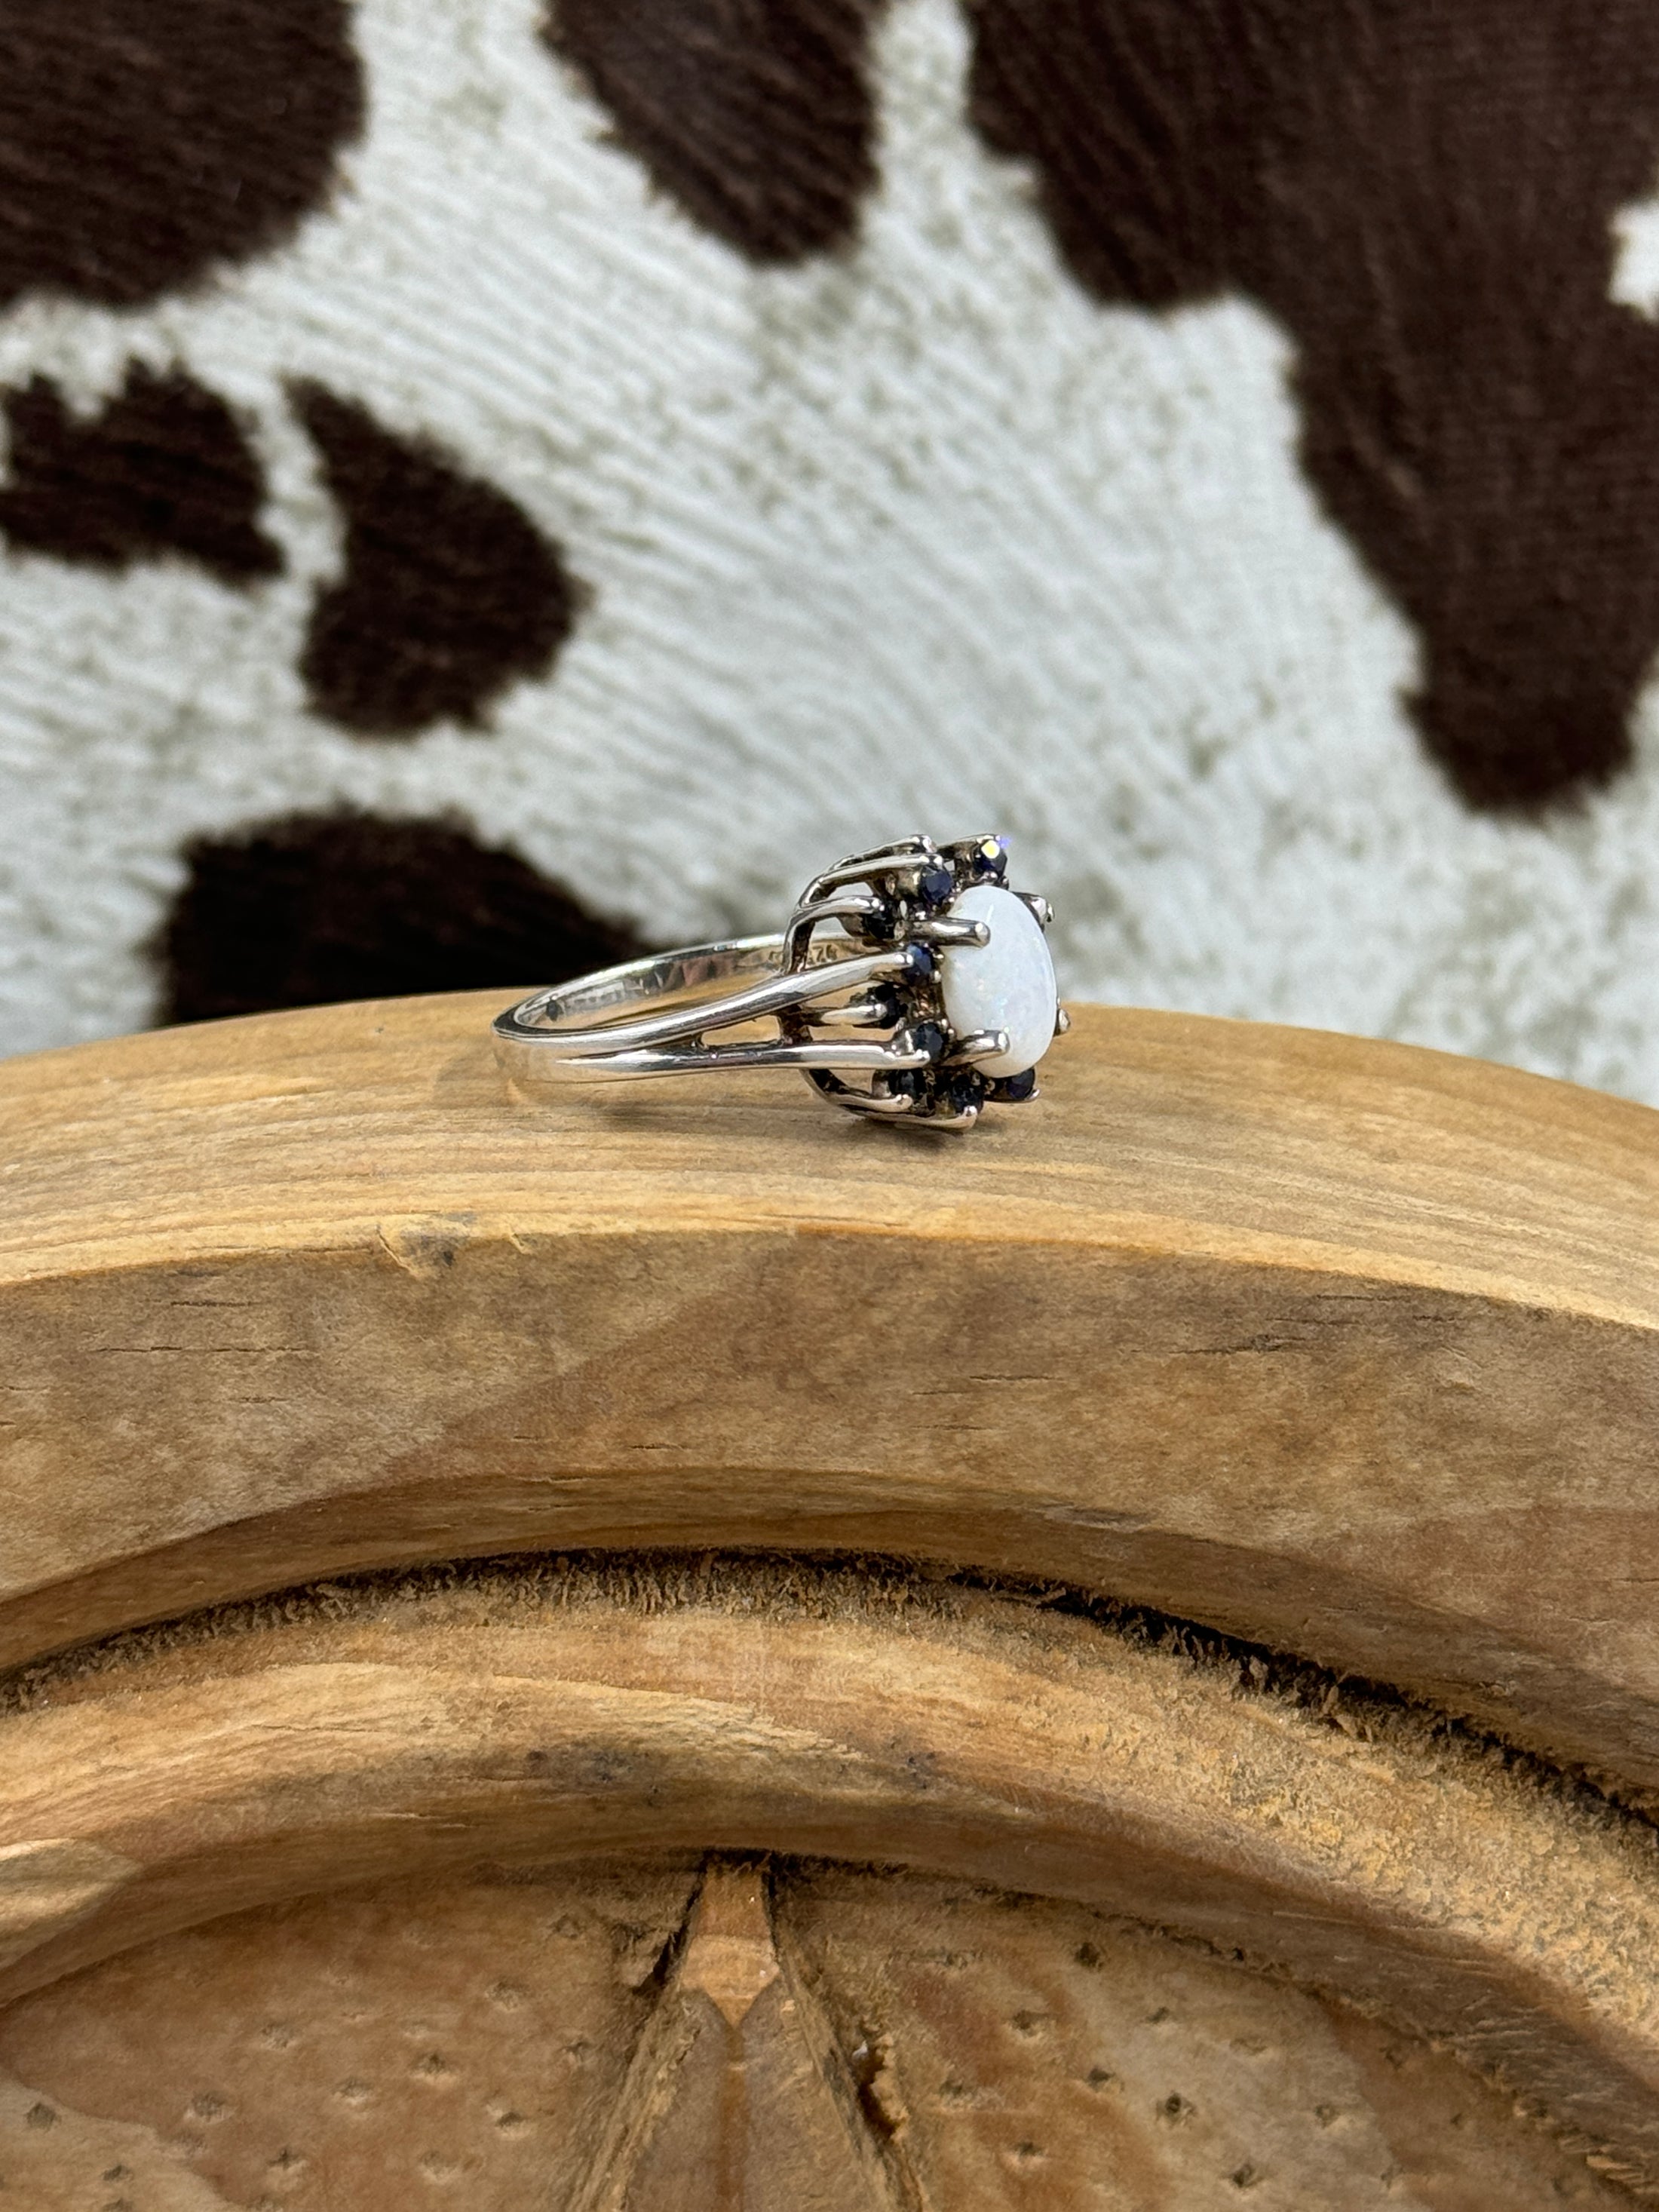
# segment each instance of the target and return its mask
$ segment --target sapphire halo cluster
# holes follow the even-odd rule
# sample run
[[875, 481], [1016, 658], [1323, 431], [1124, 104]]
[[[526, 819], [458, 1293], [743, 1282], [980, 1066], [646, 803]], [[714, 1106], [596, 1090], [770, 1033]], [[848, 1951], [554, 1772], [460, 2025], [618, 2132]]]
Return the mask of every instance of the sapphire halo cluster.
[[867, 1091], [830, 1068], [808, 1071], [817, 1087], [841, 1103], [886, 1118], [957, 1129], [970, 1127], [985, 1105], [1023, 1103], [1037, 1095], [1036, 1066], [1065, 1023], [1045, 933], [1053, 915], [1047, 901], [1007, 885], [1007, 840], [994, 836], [937, 846], [923, 836], [848, 859], [809, 884], [785, 931], [786, 962], [798, 972], [826, 956], [836, 939], [819, 933], [831, 923], [853, 944], [902, 945], [912, 957], [901, 975], [849, 998], [842, 1008], [804, 1006], [792, 1024], [802, 1036], [863, 1019], [889, 1029], [898, 1052], [922, 1054], [922, 1065], [874, 1070]]

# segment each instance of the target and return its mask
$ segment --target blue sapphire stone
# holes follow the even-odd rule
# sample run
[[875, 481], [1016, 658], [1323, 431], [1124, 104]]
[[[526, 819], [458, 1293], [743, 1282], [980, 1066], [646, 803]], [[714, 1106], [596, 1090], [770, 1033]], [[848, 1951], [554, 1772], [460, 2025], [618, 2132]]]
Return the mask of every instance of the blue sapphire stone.
[[1011, 1076], [993, 1081], [988, 1087], [988, 1096], [994, 1102], [1014, 1103], [1024, 1102], [1035, 1095], [1037, 1088], [1036, 1069], [1030, 1068]]

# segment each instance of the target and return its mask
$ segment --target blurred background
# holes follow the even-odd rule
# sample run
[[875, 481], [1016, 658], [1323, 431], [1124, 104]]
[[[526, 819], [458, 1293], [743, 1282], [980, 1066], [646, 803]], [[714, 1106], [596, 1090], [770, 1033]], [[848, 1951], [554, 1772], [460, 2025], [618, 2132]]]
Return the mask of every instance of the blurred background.
[[344, 996], [552, 981], [649, 945], [774, 927], [800, 883], [840, 854], [909, 830], [1011, 835], [1018, 881], [1052, 897], [1062, 984], [1071, 994], [1390, 1035], [1515, 1062], [1659, 1102], [1659, 10], [1638, 0], [37, 0], [0, 10], [0, 1042], [18, 1052], [146, 1025]]

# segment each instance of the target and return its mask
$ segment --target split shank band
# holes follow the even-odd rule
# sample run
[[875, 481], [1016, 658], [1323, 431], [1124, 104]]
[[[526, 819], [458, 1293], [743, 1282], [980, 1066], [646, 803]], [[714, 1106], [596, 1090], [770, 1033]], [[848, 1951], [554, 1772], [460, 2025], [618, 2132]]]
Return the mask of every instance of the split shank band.
[[[1064, 1021], [1043, 933], [1050, 918], [1046, 901], [1007, 890], [1006, 840], [988, 837], [940, 846], [920, 836], [847, 859], [809, 883], [781, 934], [697, 945], [652, 956], [531, 994], [494, 1022], [498, 1059], [520, 1088], [738, 1070], [799, 1068], [822, 1093], [852, 1112], [955, 1131], [972, 1127], [987, 1103], [1016, 1103], [1036, 1095], [1035, 1066]], [[775, 1028], [760, 1037], [710, 1042], [718, 1031], [766, 1020]]]

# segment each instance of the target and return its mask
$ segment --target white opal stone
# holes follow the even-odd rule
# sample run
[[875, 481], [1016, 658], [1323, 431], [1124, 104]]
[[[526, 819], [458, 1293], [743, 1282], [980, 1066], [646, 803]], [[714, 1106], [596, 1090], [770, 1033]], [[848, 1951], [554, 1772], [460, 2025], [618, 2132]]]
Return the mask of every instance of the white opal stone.
[[1009, 1050], [976, 1064], [984, 1074], [998, 1078], [1017, 1074], [1037, 1064], [1052, 1040], [1059, 1008], [1054, 966], [1042, 929], [1030, 908], [1013, 893], [996, 884], [975, 885], [959, 895], [948, 909], [951, 918], [984, 922], [991, 931], [988, 945], [948, 947], [941, 955], [942, 994], [948, 1021], [957, 1036], [989, 1029], [1008, 1032]]

